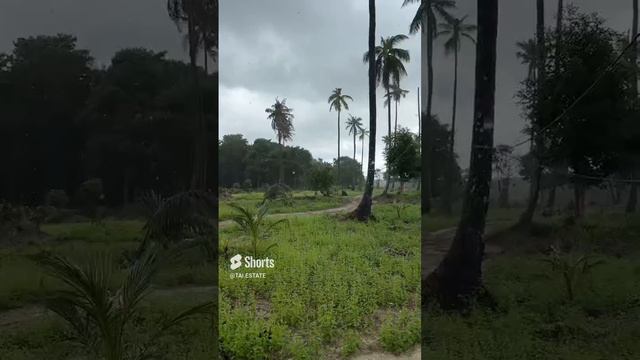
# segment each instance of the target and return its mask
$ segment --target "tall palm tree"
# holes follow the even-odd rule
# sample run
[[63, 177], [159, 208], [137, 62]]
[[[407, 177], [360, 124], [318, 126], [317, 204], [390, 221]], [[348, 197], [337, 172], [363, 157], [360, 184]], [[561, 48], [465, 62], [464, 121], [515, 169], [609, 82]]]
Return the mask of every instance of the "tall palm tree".
[[397, 131], [398, 119], [398, 104], [401, 100], [401, 99], [406, 97], [409, 92], [408, 90], [401, 89], [399, 85], [393, 83], [391, 90], [389, 94], [385, 95], [385, 99], [384, 106], [388, 107], [391, 99], [395, 102], [395, 112], [394, 133], [398, 132]]
[[[526, 208], [519, 220], [519, 225], [524, 226], [530, 225], [538, 202], [540, 189], [540, 182], [542, 174], [542, 166], [540, 159], [543, 152], [543, 141], [536, 131], [542, 121], [541, 116], [541, 102], [539, 98], [536, 101], [534, 118], [532, 120], [531, 127], [533, 151], [535, 164], [530, 183], [530, 189], [528, 203]], [[536, 46], [537, 64], [536, 75], [536, 97], [541, 97], [541, 90], [545, 80], [545, 61], [546, 57], [545, 40], [544, 0], [536, 0]]]
[[376, 122], [376, 75], [375, 52], [375, 35], [376, 21], [375, 0], [369, 0], [369, 21], [368, 44], [369, 54], [368, 63], [369, 114], [370, 115], [369, 124], [370, 130], [368, 156], [367, 175], [363, 195], [358, 206], [353, 212], [352, 216], [360, 221], [366, 221], [371, 218], [372, 208], [372, 196], [375, 176]]
[[346, 130], [348, 130], [348, 134], [353, 136], [353, 159], [357, 161], [356, 158], [356, 138], [358, 134], [359, 134], [361, 130], [363, 125], [362, 122], [362, 118], [353, 116], [354, 115], [349, 115], [349, 117], [346, 124]]
[[[375, 47], [374, 51], [376, 60], [376, 78], [377, 84], [381, 84], [386, 92], [386, 97], [390, 98], [390, 92], [393, 85], [399, 86], [401, 77], [408, 75], [403, 63], [411, 61], [409, 53], [406, 49], [397, 48], [396, 45], [409, 37], [405, 35], [400, 34], [391, 37], [381, 38], [381, 44]], [[391, 139], [391, 107], [388, 105], [388, 135]], [[387, 194], [390, 181], [389, 171], [387, 173], [387, 182], [383, 194]], [[369, 50], [363, 55], [363, 61], [366, 63], [369, 57]]]
[[349, 110], [347, 100], [353, 101], [353, 98], [350, 96], [342, 93], [342, 88], [335, 88], [332, 93], [328, 99], [328, 103], [331, 105], [329, 111], [333, 110], [337, 111], [338, 115], [338, 155], [337, 159], [338, 177], [339, 183], [341, 178], [340, 175], [340, 134], [341, 130], [340, 123], [340, 115], [342, 110]]
[[528, 66], [528, 71], [527, 78], [532, 81], [536, 81], [536, 71], [538, 66], [537, 45], [535, 39], [530, 39], [526, 41], [520, 41], [516, 43], [517, 50], [516, 55], [517, 58], [520, 59], [521, 63]]
[[203, 24], [202, 15], [205, 11], [204, 4], [208, 1], [202, 0], [167, 0], [167, 9], [169, 16], [181, 32], [185, 24], [187, 28], [188, 50], [193, 82], [193, 110], [196, 123], [194, 138], [194, 159], [191, 183], [191, 189], [205, 190], [206, 186], [207, 160], [207, 145], [206, 122], [202, 113], [202, 106], [197, 61], [198, 54], [202, 36], [198, 29], [199, 24]]
[[[457, 100], [458, 66], [459, 53], [462, 43], [465, 38], [475, 44], [475, 40], [472, 34], [478, 28], [474, 25], [465, 23], [467, 16], [460, 18], [451, 18], [446, 22], [440, 24], [440, 30], [436, 36], [449, 36], [444, 45], [446, 55], [454, 54], [454, 72], [453, 95], [450, 148], [448, 153], [452, 160], [455, 158], [455, 140], [456, 120]], [[452, 211], [452, 185], [453, 169], [447, 169], [446, 173], [448, 178], [445, 187], [445, 194], [443, 203], [445, 212], [450, 214]], [[450, 164], [454, 164], [453, 160]]]
[[[409, 4], [419, 2], [420, 4], [410, 25], [410, 33], [414, 34], [421, 30], [421, 81], [422, 97], [421, 122], [431, 118], [432, 114], [433, 80], [433, 42], [436, 34], [437, 20], [439, 18], [446, 19], [451, 17], [449, 11], [455, 8], [456, 4], [455, 0], [404, 0], [402, 7]], [[421, 209], [424, 214], [430, 213], [431, 207], [431, 187], [430, 176], [422, 176], [422, 187], [421, 200], [422, 204]], [[431, 172], [430, 156], [430, 148], [432, 144], [426, 141], [421, 141], [422, 166], [423, 174], [427, 174]], [[421, 139], [427, 139], [426, 134], [423, 134], [425, 126], [421, 126]]]
[[359, 134], [359, 138], [361, 141], [361, 170], [363, 170], [364, 162], [364, 141], [367, 136], [369, 136], [369, 132], [366, 128], [362, 127], [361, 126]]
[[[634, 40], [631, 50], [631, 61], [633, 65], [632, 85], [632, 93], [634, 105], [634, 110], [637, 110], [638, 102], [638, 85], [637, 62], [638, 48], [637, 41]], [[636, 212], [638, 192], [638, 184], [634, 182], [631, 186], [630, 192], [626, 208], [626, 213], [631, 213]], [[633, 0], [632, 36], [631, 34], [633, 40], [638, 35], [638, 0]], [[635, 178], [637, 174], [637, 169], [636, 171], [637, 164], [632, 164], [632, 176]]]
[[290, 140], [293, 138], [294, 130], [293, 122], [292, 121], [294, 117], [293, 110], [286, 105], [286, 99], [280, 101], [276, 98], [275, 103], [264, 111], [268, 114], [267, 118], [271, 121], [271, 128], [276, 132], [278, 140], [278, 144], [282, 146], [281, 153], [279, 179], [279, 183], [284, 183], [284, 150], [285, 142]]
[[[468, 299], [481, 295], [484, 289], [482, 282], [482, 261], [484, 250], [483, 236], [487, 213], [492, 171], [492, 160], [495, 97], [496, 53], [498, 13], [498, 0], [477, 0], [478, 43], [476, 49], [475, 91], [471, 159], [461, 218], [452, 244], [446, 255], [435, 271], [422, 279], [423, 299], [423, 310], [427, 301], [433, 299], [438, 301], [442, 307], [460, 307], [468, 305]], [[423, 246], [422, 259], [424, 264], [427, 247]], [[425, 232], [423, 232], [423, 244], [427, 238]]]

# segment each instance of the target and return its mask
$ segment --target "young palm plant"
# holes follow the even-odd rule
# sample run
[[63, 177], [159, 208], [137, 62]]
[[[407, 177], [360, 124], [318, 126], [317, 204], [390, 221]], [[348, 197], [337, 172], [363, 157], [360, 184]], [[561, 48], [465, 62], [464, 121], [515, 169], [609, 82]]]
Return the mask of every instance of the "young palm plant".
[[[269, 209], [269, 203], [265, 202], [259, 207], [257, 211], [234, 204], [228, 205], [235, 210], [236, 214], [230, 219], [239, 226], [246, 235], [250, 237], [254, 257], [257, 257], [258, 251], [258, 242], [264, 239], [270, 230], [283, 223], [288, 223], [288, 219], [283, 219], [270, 223], [264, 222]], [[274, 243], [267, 247], [264, 251], [267, 251], [276, 244]]]
[[62, 291], [55, 297], [47, 301], [47, 308], [62, 318], [69, 326], [72, 340], [79, 344], [92, 359], [114, 360], [159, 358], [157, 343], [160, 338], [166, 335], [168, 330], [198, 314], [205, 314], [212, 309], [213, 303], [209, 302], [190, 308], [167, 320], [157, 326], [154, 332], [141, 344], [132, 344], [129, 340], [135, 327], [134, 323], [139, 311], [139, 306], [151, 291], [151, 281], [161, 265], [156, 247], [151, 245], [135, 262], [128, 270], [122, 282], [114, 289], [113, 285], [115, 272], [111, 260], [106, 256], [99, 256], [85, 264], [79, 265], [63, 257], [54, 255], [46, 255], [39, 259], [40, 264], [47, 270], [49, 274], [66, 285], [66, 289]]

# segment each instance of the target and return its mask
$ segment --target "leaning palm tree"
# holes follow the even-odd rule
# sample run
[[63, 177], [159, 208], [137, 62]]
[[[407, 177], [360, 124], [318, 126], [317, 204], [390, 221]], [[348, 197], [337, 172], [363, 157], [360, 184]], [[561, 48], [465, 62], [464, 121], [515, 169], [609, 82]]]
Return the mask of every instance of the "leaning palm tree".
[[369, 0], [369, 19], [368, 42], [369, 55], [368, 62], [368, 79], [369, 101], [369, 123], [370, 129], [367, 174], [366, 181], [362, 198], [358, 206], [350, 216], [360, 221], [366, 221], [370, 219], [372, 214], [372, 196], [375, 176], [376, 124], [376, 78], [375, 55], [375, 39], [376, 17], [375, 0]]
[[362, 118], [353, 116], [354, 115], [349, 115], [349, 117], [346, 124], [347, 124], [346, 129], [347, 130], [349, 135], [353, 135], [353, 157], [355, 161], [356, 159], [356, 138], [362, 128]]
[[[421, 86], [422, 92], [421, 107], [421, 122], [428, 121], [432, 116], [433, 80], [433, 43], [437, 30], [437, 22], [438, 18], [446, 19], [451, 17], [449, 11], [456, 7], [456, 2], [453, 0], [404, 0], [402, 7], [409, 4], [419, 2], [420, 4], [410, 25], [410, 33], [414, 34], [421, 30]], [[422, 176], [421, 209], [423, 214], [429, 213], [431, 209], [431, 176]], [[423, 174], [427, 174], [431, 172], [431, 162], [430, 149], [433, 144], [426, 141], [421, 141], [422, 166]], [[420, 139], [426, 139], [428, 135], [424, 133], [424, 126], [421, 126], [421, 130]]]
[[209, 313], [214, 310], [214, 302], [208, 302], [186, 310], [173, 317], [163, 321], [153, 329], [150, 337], [143, 343], [132, 343], [140, 337], [135, 336], [137, 328], [136, 321], [140, 310], [140, 306], [152, 290], [151, 283], [154, 276], [162, 266], [157, 248], [151, 246], [128, 269], [122, 281], [114, 288], [113, 284], [117, 274], [114, 268], [112, 259], [106, 256], [99, 256], [84, 264], [78, 264], [66, 258], [55, 255], [45, 255], [37, 260], [46, 269], [48, 274], [61, 282], [66, 287], [46, 302], [47, 308], [62, 318], [70, 328], [70, 339], [81, 346], [89, 358], [111, 360], [140, 359], [159, 358], [162, 350], [156, 347], [158, 339], [167, 335], [167, 331], [179, 324], [199, 314]]
[[367, 136], [369, 136], [369, 132], [366, 128], [362, 127], [361, 126], [359, 134], [359, 138], [361, 141], [361, 170], [363, 170], [364, 160], [364, 141]]
[[342, 93], [342, 88], [335, 88], [332, 93], [328, 99], [328, 103], [330, 104], [330, 111], [333, 110], [337, 111], [338, 115], [338, 154], [337, 161], [338, 179], [339, 182], [341, 178], [340, 175], [340, 134], [341, 130], [340, 125], [340, 115], [342, 110], [349, 110], [348, 104], [346, 100], [354, 101], [351, 96]]
[[[451, 159], [455, 159], [455, 139], [456, 121], [457, 99], [458, 71], [458, 63], [459, 53], [464, 37], [475, 45], [475, 40], [472, 33], [476, 31], [476, 25], [465, 24], [466, 16], [459, 18], [451, 18], [446, 22], [440, 24], [440, 30], [436, 36], [449, 36], [444, 45], [446, 55], [454, 54], [454, 72], [453, 95], [451, 130], [451, 134], [449, 154]], [[445, 212], [450, 214], [452, 211], [452, 182], [453, 168], [446, 171], [447, 177], [444, 202]], [[451, 161], [452, 165], [455, 162]]]
[[293, 110], [286, 105], [286, 99], [280, 101], [276, 98], [275, 103], [264, 111], [268, 114], [267, 118], [271, 121], [271, 128], [276, 132], [278, 140], [278, 144], [282, 146], [281, 151], [279, 175], [279, 183], [284, 183], [284, 148], [286, 141], [292, 140], [294, 132], [293, 119], [294, 119]]
[[384, 106], [388, 107], [391, 99], [395, 102], [395, 112], [394, 133], [398, 132], [397, 131], [398, 121], [398, 105], [402, 98], [405, 98], [409, 91], [402, 89], [397, 84], [393, 84], [390, 93], [385, 95], [385, 99]]
[[[376, 60], [376, 79], [377, 83], [382, 85], [386, 92], [386, 97], [391, 98], [390, 92], [393, 85], [399, 86], [401, 77], [407, 75], [404, 63], [410, 61], [410, 56], [408, 50], [397, 48], [396, 45], [409, 37], [405, 35], [401, 34], [381, 39], [381, 44], [375, 47], [374, 51]], [[391, 108], [389, 105], [388, 110], [388, 137], [391, 138]], [[387, 180], [383, 194], [387, 194], [389, 186], [390, 180], [389, 172], [387, 172]], [[369, 53], [367, 50], [362, 58], [365, 63], [368, 61]]]

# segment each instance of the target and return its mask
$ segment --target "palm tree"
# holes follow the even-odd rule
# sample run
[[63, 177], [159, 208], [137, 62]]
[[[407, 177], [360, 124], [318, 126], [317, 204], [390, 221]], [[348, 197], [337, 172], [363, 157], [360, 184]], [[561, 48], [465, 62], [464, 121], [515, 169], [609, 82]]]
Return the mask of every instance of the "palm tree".
[[375, 49], [375, 29], [376, 25], [375, 4], [375, 0], [369, 0], [369, 22], [368, 43], [369, 55], [368, 62], [369, 66], [368, 70], [369, 100], [369, 113], [370, 117], [369, 122], [370, 130], [368, 156], [367, 176], [363, 195], [359, 204], [352, 214], [352, 216], [360, 221], [366, 221], [371, 218], [372, 208], [372, 196], [375, 176], [376, 122], [376, 72]]
[[[541, 102], [539, 98], [536, 101], [534, 118], [532, 119], [531, 128], [533, 150], [535, 164], [530, 183], [530, 189], [528, 203], [526, 208], [519, 220], [519, 226], [526, 226], [530, 225], [538, 202], [540, 189], [540, 182], [542, 174], [542, 167], [540, 160], [543, 150], [543, 143], [542, 139], [536, 132], [538, 125], [542, 122], [541, 115]], [[536, 72], [536, 87], [537, 97], [541, 97], [541, 90], [545, 80], [545, 60], [546, 56], [545, 41], [544, 0], [537, 0], [536, 23], [536, 63], [537, 67]]]
[[353, 157], [355, 161], [356, 159], [356, 138], [359, 133], [361, 130], [363, 125], [362, 122], [362, 118], [353, 116], [354, 115], [349, 115], [349, 117], [346, 124], [347, 124], [346, 129], [347, 130], [349, 135], [353, 135]]
[[385, 99], [384, 106], [388, 107], [391, 98], [395, 103], [395, 112], [394, 133], [398, 132], [397, 131], [398, 119], [398, 104], [402, 98], [405, 98], [409, 91], [400, 88], [398, 84], [393, 84], [390, 93], [387, 95], [385, 95]]
[[[482, 261], [484, 250], [483, 236], [486, 220], [492, 172], [492, 160], [495, 96], [496, 54], [498, 11], [498, 0], [477, 0], [478, 16], [478, 41], [476, 53], [475, 92], [471, 159], [461, 218], [452, 245], [437, 269], [422, 280], [423, 298], [423, 310], [426, 305], [424, 301], [433, 299], [438, 301], [442, 307], [460, 307], [468, 305], [468, 300], [482, 294], [484, 290], [482, 283]], [[423, 245], [427, 238], [427, 232], [423, 232]], [[422, 258], [424, 264], [427, 252], [423, 251]]]
[[[631, 81], [632, 83], [632, 97], [634, 106], [634, 110], [637, 110], [638, 98], [638, 85], [637, 62], [638, 47], [637, 42], [635, 39], [638, 33], [638, 0], [633, 0], [632, 38], [634, 40], [631, 51], [631, 61], [634, 69]], [[638, 192], [638, 184], [634, 182], [631, 186], [630, 192], [626, 207], [626, 213], [632, 213], [636, 211]], [[632, 176], [635, 178], [637, 174], [637, 169], [636, 171], [637, 164], [632, 164]]]
[[[405, 49], [396, 48], [395, 46], [400, 42], [408, 38], [406, 35], [399, 34], [391, 37], [381, 39], [381, 45], [375, 47], [374, 51], [376, 60], [376, 78], [377, 84], [382, 84], [386, 92], [386, 97], [391, 98], [390, 92], [393, 85], [399, 86], [401, 77], [407, 75], [403, 62], [410, 62], [410, 57], [409, 52]], [[388, 105], [388, 135], [391, 139], [391, 107]], [[387, 182], [383, 194], [387, 193], [390, 181], [389, 171], [387, 173]], [[366, 63], [369, 57], [369, 50], [363, 55], [363, 61]]]
[[530, 39], [526, 41], [520, 41], [516, 43], [518, 50], [516, 53], [517, 58], [520, 59], [521, 63], [528, 66], [528, 74], [527, 76], [528, 80], [535, 81], [536, 79], [536, 71], [538, 66], [537, 53], [537, 49], [536, 40]]
[[271, 120], [271, 127], [276, 132], [278, 140], [278, 144], [282, 146], [281, 151], [279, 178], [279, 183], [284, 183], [284, 150], [285, 142], [291, 140], [293, 137], [294, 129], [292, 121], [294, 117], [293, 110], [286, 105], [286, 99], [280, 101], [276, 98], [275, 103], [269, 108], [265, 109], [265, 113], [269, 114], [267, 118]]
[[[421, 82], [422, 96], [421, 103], [422, 107], [421, 112], [421, 121], [426, 121], [431, 118], [432, 114], [433, 80], [433, 42], [436, 34], [437, 20], [439, 18], [447, 19], [452, 16], [448, 12], [456, 7], [456, 2], [453, 0], [404, 0], [402, 6], [417, 2], [421, 2], [410, 25], [410, 33], [414, 34], [421, 30]], [[421, 209], [424, 214], [430, 213], [431, 207], [431, 187], [430, 176], [422, 176], [423, 185], [422, 186], [421, 200], [422, 204]], [[427, 174], [431, 172], [430, 155], [430, 148], [432, 144], [426, 141], [421, 142], [422, 165], [423, 173]], [[427, 139], [426, 134], [423, 134], [425, 126], [421, 126], [421, 139]]]
[[[193, 110], [196, 123], [194, 138], [194, 159], [192, 176], [191, 181], [191, 189], [205, 190], [206, 186], [207, 160], [207, 129], [206, 122], [202, 113], [202, 105], [197, 62], [197, 58], [200, 46], [202, 42], [202, 35], [203, 31], [198, 31], [198, 26], [204, 23], [202, 19], [202, 14], [206, 12], [204, 4], [208, 1], [200, 0], [167, 0], [167, 9], [170, 17], [178, 27], [178, 31], [182, 32], [182, 26], [186, 24], [187, 28], [188, 50], [193, 81]], [[205, 26], [199, 26], [204, 30]]]
[[362, 127], [361, 126], [359, 134], [359, 138], [361, 141], [362, 142], [361, 147], [361, 170], [363, 170], [363, 165], [364, 165], [363, 161], [364, 157], [364, 142], [365, 138], [369, 135], [369, 131], [366, 128]]
[[351, 96], [342, 93], [342, 89], [336, 87], [328, 99], [328, 103], [330, 104], [330, 112], [332, 109], [338, 112], [338, 155], [337, 159], [338, 179], [339, 182], [341, 178], [340, 175], [340, 134], [341, 130], [340, 125], [340, 114], [343, 109], [347, 110], [349, 109], [348, 104], [346, 100], [354, 101]]
[[[454, 54], [454, 72], [453, 95], [452, 115], [450, 147], [449, 155], [453, 160], [455, 157], [455, 139], [456, 121], [457, 99], [458, 65], [459, 52], [461, 48], [463, 37], [475, 44], [475, 40], [471, 34], [476, 31], [476, 25], [465, 24], [466, 16], [459, 18], [451, 18], [446, 22], [440, 24], [440, 30], [436, 36], [449, 36], [444, 45], [446, 55]], [[444, 201], [445, 212], [450, 214], [452, 211], [451, 207], [452, 189], [452, 177], [453, 169], [447, 169], [447, 177]]]

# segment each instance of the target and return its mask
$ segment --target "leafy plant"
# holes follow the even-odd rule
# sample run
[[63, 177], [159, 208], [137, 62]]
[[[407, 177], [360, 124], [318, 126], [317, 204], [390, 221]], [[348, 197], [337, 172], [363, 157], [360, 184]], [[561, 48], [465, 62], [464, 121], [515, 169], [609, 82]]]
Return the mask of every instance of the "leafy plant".
[[562, 276], [569, 301], [573, 301], [575, 294], [575, 286], [580, 277], [589, 273], [591, 269], [603, 263], [603, 260], [594, 260], [594, 255], [584, 254], [574, 254], [570, 252], [563, 252], [554, 246], [550, 246], [550, 251], [548, 257], [542, 260], [550, 264], [553, 272], [563, 275]]
[[92, 358], [110, 360], [158, 358], [160, 355], [155, 347], [158, 339], [166, 335], [168, 330], [196, 315], [208, 313], [214, 303], [209, 302], [190, 308], [158, 324], [156, 331], [142, 344], [131, 344], [129, 339], [133, 338], [131, 333], [134, 328], [140, 305], [151, 291], [151, 280], [160, 267], [158, 252], [151, 246], [128, 270], [122, 282], [113, 290], [112, 285], [115, 273], [109, 257], [99, 255], [85, 265], [78, 265], [61, 256], [47, 254], [39, 259], [40, 264], [47, 269], [49, 274], [66, 285], [66, 289], [60, 292], [46, 303], [47, 307], [62, 318], [70, 326], [72, 340], [79, 344]]
[[[254, 256], [257, 256], [257, 252], [258, 242], [265, 237], [267, 233], [278, 225], [284, 223], [288, 223], [288, 219], [283, 219], [270, 223], [265, 223], [265, 217], [269, 210], [269, 203], [265, 202], [259, 207], [257, 211], [234, 204], [229, 204], [229, 206], [235, 210], [236, 214], [230, 219], [234, 222], [239, 225], [242, 230], [250, 237], [251, 243], [253, 250]], [[276, 244], [275, 243], [264, 249], [267, 251]]]

